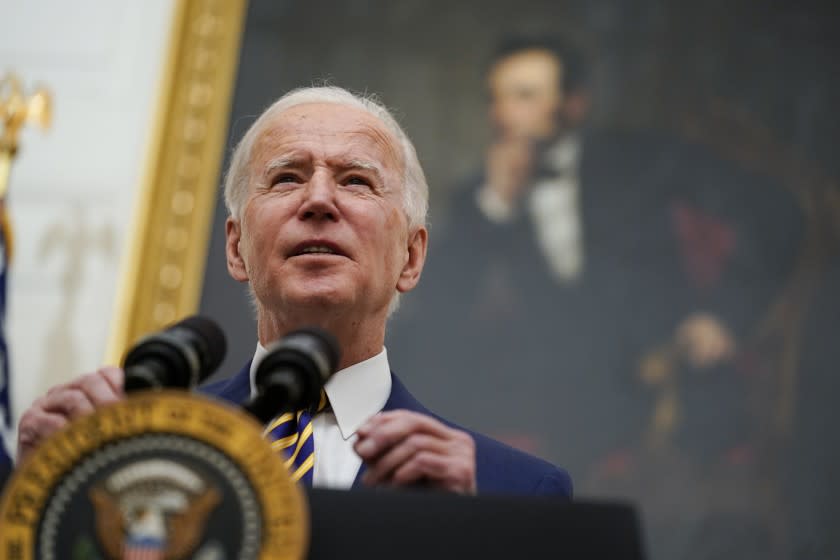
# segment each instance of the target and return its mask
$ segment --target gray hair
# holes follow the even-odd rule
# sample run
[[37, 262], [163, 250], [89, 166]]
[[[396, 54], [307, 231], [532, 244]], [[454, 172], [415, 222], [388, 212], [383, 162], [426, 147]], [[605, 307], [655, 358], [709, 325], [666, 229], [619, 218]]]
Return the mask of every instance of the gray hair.
[[[357, 95], [345, 89], [334, 86], [303, 87], [290, 91], [278, 99], [261, 114], [246, 132], [234, 149], [224, 183], [224, 198], [229, 214], [237, 220], [241, 218], [241, 212], [248, 195], [252, 178], [249, 166], [255, 141], [265, 124], [275, 116], [295, 106], [316, 103], [332, 103], [364, 110], [379, 120], [398, 142], [403, 162], [403, 208], [410, 231], [426, 224], [428, 208], [428, 184], [413, 144], [389, 110], [373, 95]], [[399, 293], [395, 292], [389, 307], [389, 316], [395, 312], [399, 305]], [[257, 306], [256, 297], [251, 289], [252, 301]]]
[[398, 142], [403, 161], [403, 208], [410, 230], [425, 225], [428, 208], [428, 185], [413, 144], [388, 109], [373, 95], [357, 95], [337, 86], [321, 86], [295, 89], [285, 94], [265, 110], [250, 127], [235, 148], [231, 160], [224, 184], [224, 200], [229, 213], [236, 219], [240, 218], [243, 205], [247, 197], [251, 180], [249, 165], [255, 140], [266, 123], [273, 117], [295, 106], [316, 103], [332, 103], [364, 110], [376, 118], [391, 132]]

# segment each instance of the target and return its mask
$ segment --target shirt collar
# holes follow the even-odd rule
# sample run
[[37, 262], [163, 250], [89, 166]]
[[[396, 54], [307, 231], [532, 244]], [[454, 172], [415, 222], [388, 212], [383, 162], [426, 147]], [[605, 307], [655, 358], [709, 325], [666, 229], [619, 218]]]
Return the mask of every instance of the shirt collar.
[[564, 136], [558, 140], [547, 149], [544, 155], [544, 163], [553, 171], [559, 174], [576, 174], [576, 169], [580, 160], [581, 150], [581, 142], [578, 134], [571, 133]]
[[[343, 438], [348, 440], [367, 419], [381, 411], [390, 396], [392, 381], [386, 349], [383, 347], [382, 351], [372, 357], [336, 372], [325, 385], [325, 390]], [[267, 353], [266, 348], [258, 342], [249, 372], [252, 397], [256, 393], [255, 380], [257, 366]]]

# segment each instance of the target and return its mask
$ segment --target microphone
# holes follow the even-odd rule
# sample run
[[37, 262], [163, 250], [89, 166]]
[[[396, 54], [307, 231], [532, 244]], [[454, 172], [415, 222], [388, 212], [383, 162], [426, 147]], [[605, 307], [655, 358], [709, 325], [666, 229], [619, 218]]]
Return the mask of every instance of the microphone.
[[340, 358], [340, 351], [338, 343], [334, 336], [320, 328], [310, 327], [292, 332], [270, 346], [267, 353], [257, 366], [255, 377], [256, 396], [243, 407], [264, 424], [281, 413], [310, 407], [318, 403], [321, 391], [325, 383], [336, 371]]
[[161, 331], [142, 338], [128, 352], [123, 361], [125, 376], [124, 391], [128, 393], [146, 389], [176, 388], [187, 389], [194, 387], [213, 372], [220, 364], [226, 352], [226, 342], [224, 334], [218, 325], [210, 319], [199, 316], [191, 316]]

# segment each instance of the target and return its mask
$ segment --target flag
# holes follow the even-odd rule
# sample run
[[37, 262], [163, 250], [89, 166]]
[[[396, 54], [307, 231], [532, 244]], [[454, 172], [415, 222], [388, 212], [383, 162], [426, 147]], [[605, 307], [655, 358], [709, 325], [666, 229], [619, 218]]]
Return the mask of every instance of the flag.
[[[12, 423], [10, 388], [10, 372], [5, 331], [6, 305], [6, 289], [7, 267], [11, 253], [11, 238], [9, 225], [4, 202], [0, 200], [0, 433], [10, 431]], [[0, 436], [0, 474], [11, 468], [12, 460], [5, 447], [4, 439]], [[0, 489], [2, 489], [2, 480], [0, 480]]]

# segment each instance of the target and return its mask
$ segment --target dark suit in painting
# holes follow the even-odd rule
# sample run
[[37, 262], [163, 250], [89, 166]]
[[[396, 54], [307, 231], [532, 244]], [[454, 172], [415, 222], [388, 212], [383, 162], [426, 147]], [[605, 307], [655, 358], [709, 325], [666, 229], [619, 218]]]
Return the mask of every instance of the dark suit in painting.
[[[445, 230], [432, 230], [430, 258], [417, 294], [410, 297], [392, 324], [388, 346], [406, 358], [406, 373], [423, 394], [435, 394], [447, 415], [457, 411], [459, 421], [522, 444], [570, 467], [571, 472], [583, 470], [612, 449], [637, 436], [645, 419], [645, 391], [637, 385], [630, 361], [644, 343], [663, 337], [674, 321], [667, 306], [657, 304], [668, 298], [673, 282], [662, 272], [661, 260], [676, 261], [663, 200], [673, 173], [669, 147], [653, 138], [620, 134], [582, 136], [579, 166], [579, 211], [582, 229], [583, 269], [576, 279], [557, 281], [538, 245], [534, 224], [525, 211], [505, 225], [491, 222], [479, 211], [474, 198], [484, 178], [478, 177], [456, 194]], [[447, 364], [471, 374], [451, 381], [446, 378]], [[444, 395], [434, 389], [442, 384], [452, 388]]]

